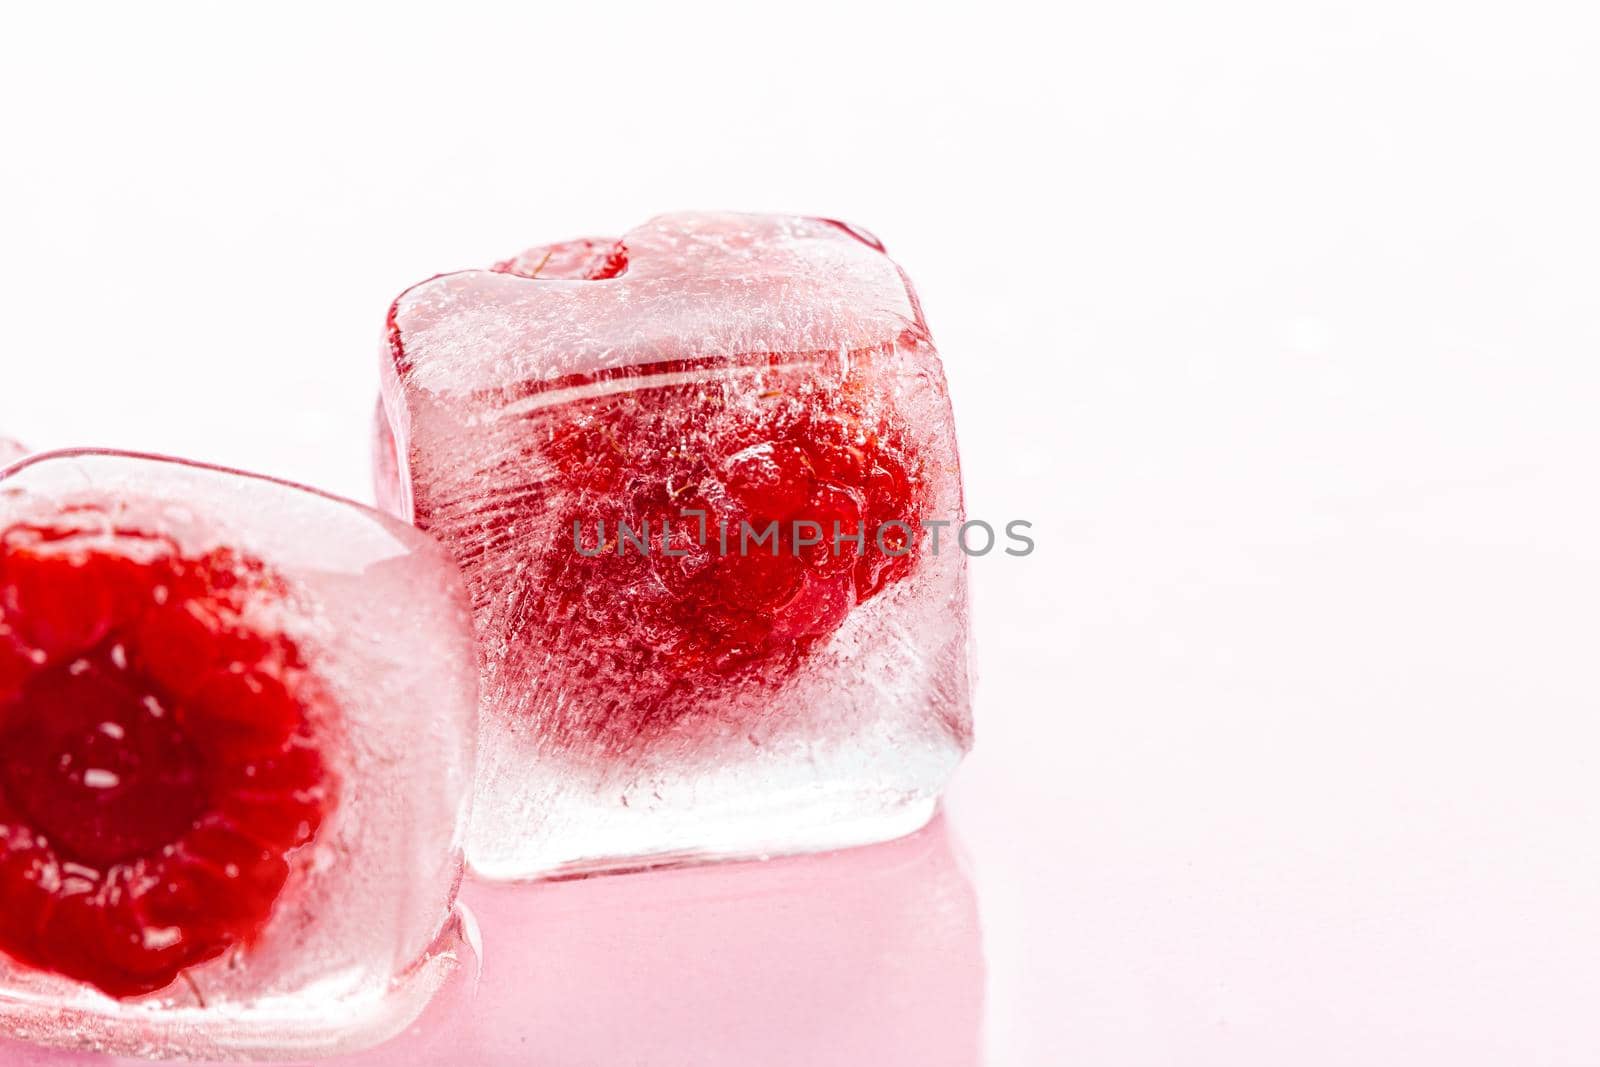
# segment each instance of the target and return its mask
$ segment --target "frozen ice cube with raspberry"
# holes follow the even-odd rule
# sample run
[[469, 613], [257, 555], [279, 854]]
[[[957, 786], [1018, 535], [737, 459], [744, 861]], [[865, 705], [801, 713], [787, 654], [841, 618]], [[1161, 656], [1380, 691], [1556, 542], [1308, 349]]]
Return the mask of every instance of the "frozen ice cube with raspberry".
[[832, 847], [893, 836], [921, 825], [970, 740], [965, 562], [948, 532], [936, 546], [928, 530], [962, 520], [962, 497], [951, 410], [939, 359], [910, 283], [873, 237], [833, 221], [781, 216], [682, 214], [659, 217], [618, 240], [591, 238], [534, 248], [491, 269], [442, 275], [406, 291], [390, 308], [376, 449], [379, 500], [442, 540], [462, 568], [472, 595], [483, 663], [482, 744], [468, 863], [488, 877], [519, 878], [700, 858]]
[[452, 564], [429, 539], [385, 515], [296, 486], [182, 462], [98, 451], [35, 455], [0, 477], [0, 1017], [8, 1034], [46, 1044], [190, 1057], [272, 1054], [280, 1058], [367, 1046], [409, 1023], [451, 967], [454, 894], [476, 716], [476, 683], [467, 599]]

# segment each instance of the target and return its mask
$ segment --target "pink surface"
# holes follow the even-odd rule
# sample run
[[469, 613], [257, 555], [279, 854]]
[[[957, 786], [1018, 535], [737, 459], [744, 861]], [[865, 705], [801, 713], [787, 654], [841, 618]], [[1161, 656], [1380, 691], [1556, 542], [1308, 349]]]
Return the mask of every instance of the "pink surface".
[[[828, 854], [519, 886], [468, 885], [464, 897], [479, 920], [485, 947], [476, 990], [465, 976], [445, 990], [410, 1032], [366, 1054], [319, 1062], [354, 1067], [649, 1065], [653, 1067], [823, 1067], [869, 1063], [881, 1067], [968, 1067], [979, 1063], [984, 974], [975, 895], [942, 816], [922, 832], [892, 843]], [[0, 1044], [0, 1063], [22, 1067], [141, 1063]]]

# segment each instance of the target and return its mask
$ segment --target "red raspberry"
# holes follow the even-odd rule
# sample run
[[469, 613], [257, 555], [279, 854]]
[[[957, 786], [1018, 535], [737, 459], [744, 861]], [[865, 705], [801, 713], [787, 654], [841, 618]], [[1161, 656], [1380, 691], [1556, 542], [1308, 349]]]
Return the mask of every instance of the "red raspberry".
[[0, 950], [23, 962], [86, 982], [115, 997], [130, 997], [161, 989], [187, 968], [251, 941], [263, 928], [290, 871], [293, 850], [310, 840], [335, 803], [335, 781], [316, 747], [313, 727], [331, 712], [290, 639], [255, 631], [244, 617], [250, 603], [282, 597], [283, 587], [261, 564], [222, 550], [192, 559], [163, 538], [139, 530], [109, 530], [103, 514], [83, 510], [48, 525], [16, 525], [0, 534]]
[[[893, 434], [862, 378], [872, 370], [841, 371], [844, 378], [760, 367], [756, 406], [722, 404], [704, 383], [641, 388], [604, 402], [574, 404], [551, 412], [542, 455], [565, 502], [560, 542], [549, 547], [540, 563], [543, 574], [518, 616], [546, 622], [535, 641], [559, 650], [575, 668], [561, 684], [589, 690], [605, 716], [592, 725], [600, 735], [667, 729], [701, 705], [695, 692], [711, 679], [736, 672], [777, 678], [793, 670], [812, 646], [838, 630], [853, 608], [910, 572], [917, 554], [922, 485], [918, 456]], [[604, 520], [607, 552], [586, 557], [573, 549], [575, 526], [586, 551], [593, 553], [598, 520]], [[618, 527], [619, 519], [635, 534], [648, 526], [651, 544], [640, 553]], [[712, 441], [710, 454], [684, 452], [675, 442]], [[744, 523], [761, 536], [775, 522], [775, 537], [741, 542]], [[880, 548], [877, 527], [893, 522], [888, 534]]]

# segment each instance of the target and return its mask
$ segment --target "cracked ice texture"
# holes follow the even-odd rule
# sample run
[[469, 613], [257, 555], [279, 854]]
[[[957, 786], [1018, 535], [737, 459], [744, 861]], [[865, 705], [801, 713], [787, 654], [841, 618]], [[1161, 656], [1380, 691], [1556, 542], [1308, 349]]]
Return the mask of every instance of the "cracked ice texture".
[[[910, 283], [873, 238], [832, 221], [780, 216], [681, 214], [659, 217], [618, 240], [594, 238], [532, 249], [489, 270], [443, 275], [406, 291], [391, 307], [375, 458], [380, 501], [441, 539], [461, 566], [471, 591], [482, 660], [482, 737], [468, 864], [489, 877], [518, 878], [696, 858], [828, 848], [899, 835], [921, 825], [970, 740], [966, 563], [947, 533], [939, 553], [923, 545], [896, 559], [876, 550], [738, 556], [739, 521], [841, 520], [843, 524], [962, 519], [961, 487], [951, 411], [940, 363]], [[616, 537], [618, 520], [653, 527], [652, 552], [576, 552], [574, 525], [588, 550]], [[733, 526], [731, 554], [714, 547], [690, 508]]]
[[[0, 954], [0, 1017], [7, 1035], [43, 1044], [144, 1056], [283, 1059], [360, 1049], [396, 1033], [417, 1016], [440, 983], [472, 953], [455, 905], [477, 713], [473, 642], [467, 597], [452, 563], [431, 540], [389, 516], [287, 483], [178, 461], [105, 452], [80, 451], [36, 455], [0, 477], [0, 530], [73, 529], [87, 549], [135, 570], [150, 552], [190, 560], [247, 560], [231, 588], [245, 592], [238, 625], [296, 649], [298, 692], [307, 701], [309, 737], [329, 787], [311, 839], [286, 851], [289, 871], [263, 925], [225, 951], [186, 968], [177, 980], [144, 995], [108, 996], [95, 986]], [[228, 813], [221, 832], [263, 833], [275, 805], [311, 803], [303, 793], [253, 792], [241, 782], [230, 801], [206, 800], [208, 827], [219, 813], [257, 810], [248, 832]], [[232, 865], [208, 869], [204, 891], [183, 906], [211, 921], [239, 914], [225, 880], [242, 877]], [[132, 622], [112, 658], [135, 671], [173, 648], [139, 635], [160, 631]], [[43, 952], [61, 958], [65, 935], [45, 919]], [[162, 865], [171, 849], [150, 851], [139, 869], [199, 871]], [[32, 688], [8, 712], [15, 719], [42, 707]], [[89, 945], [87, 966], [105, 971], [115, 960]], [[144, 951], [171, 943], [174, 929], [146, 938]], [[28, 622], [9, 592], [10, 624]], [[0, 894], [20, 888], [7, 867]], [[186, 697], [171, 700], [183, 725]], [[177, 846], [181, 857], [194, 841], [192, 832]], [[202, 763], [202, 781], [222, 781]], [[9, 826], [13, 860], [19, 829]]]

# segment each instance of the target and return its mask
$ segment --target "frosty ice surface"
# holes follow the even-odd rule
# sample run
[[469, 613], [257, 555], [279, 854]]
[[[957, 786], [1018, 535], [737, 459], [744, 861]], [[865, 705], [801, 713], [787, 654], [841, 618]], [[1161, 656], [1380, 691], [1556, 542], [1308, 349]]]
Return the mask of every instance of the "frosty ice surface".
[[0, 477], [0, 1023], [8, 1035], [51, 1045], [192, 1058], [288, 1058], [365, 1047], [414, 1019], [461, 952], [453, 908], [476, 716], [476, 682], [467, 598], [451, 563], [427, 537], [383, 514], [281, 482], [176, 461], [101, 452], [35, 455]]
[[825, 848], [891, 837], [921, 826], [970, 739], [965, 564], [948, 531], [936, 549], [923, 524], [960, 523], [963, 505], [950, 407], [938, 358], [910, 283], [873, 238], [835, 222], [792, 217], [681, 213], [656, 219], [618, 241], [596, 238], [533, 249], [493, 269], [440, 276], [406, 291], [390, 309], [376, 455], [380, 501], [444, 541], [469, 581], [482, 657], [482, 747], [467, 860], [481, 874], [514, 878], [697, 858]]

